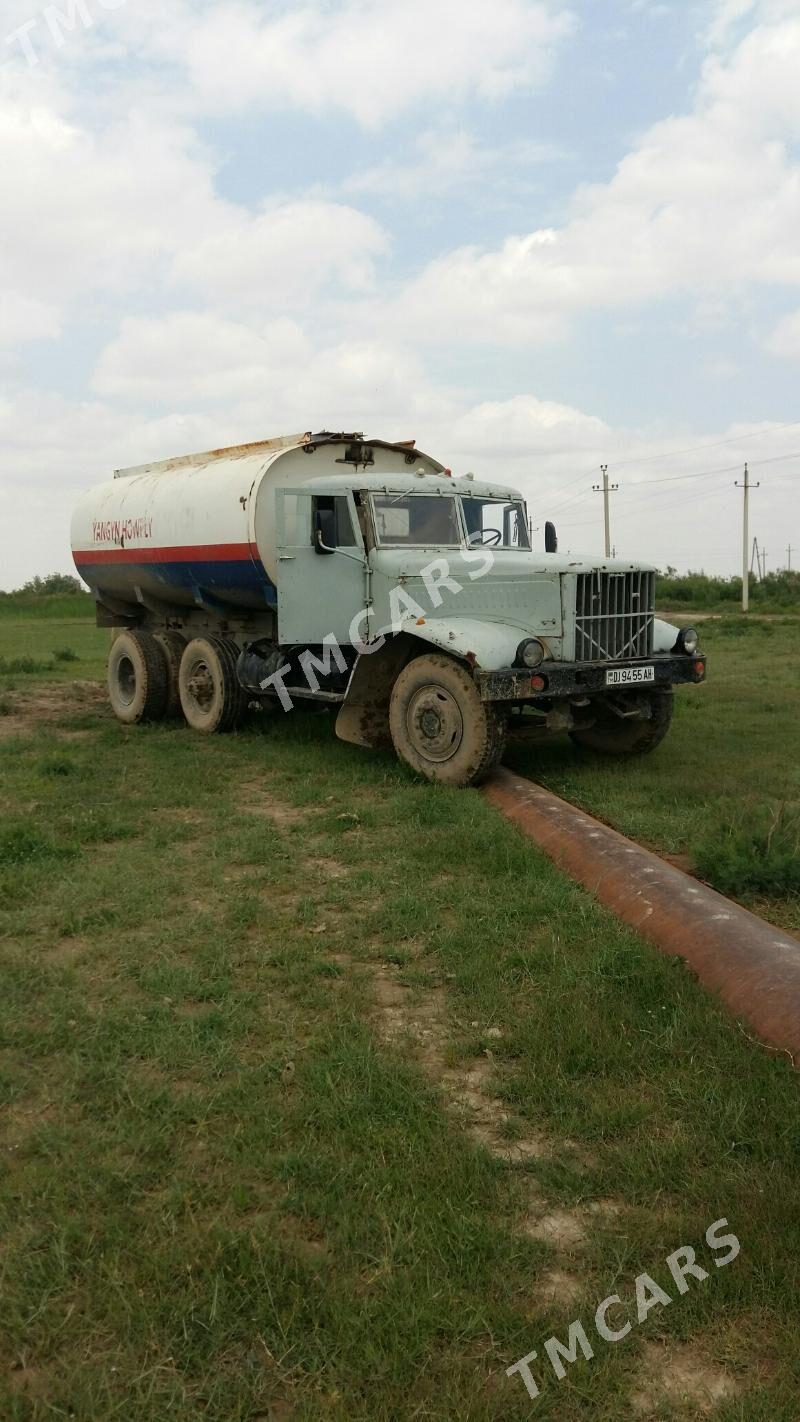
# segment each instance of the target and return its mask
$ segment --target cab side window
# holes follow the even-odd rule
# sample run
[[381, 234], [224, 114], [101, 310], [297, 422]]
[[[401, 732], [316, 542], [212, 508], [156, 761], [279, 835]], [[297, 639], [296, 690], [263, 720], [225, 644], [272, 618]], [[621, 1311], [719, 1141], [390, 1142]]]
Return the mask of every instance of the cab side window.
[[335, 515], [336, 541], [334, 546], [348, 548], [357, 547], [357, 539], [354, 532], [347, 496], [316, 496], [313, 501], [314, 513], [320, 510], [333, 511]]

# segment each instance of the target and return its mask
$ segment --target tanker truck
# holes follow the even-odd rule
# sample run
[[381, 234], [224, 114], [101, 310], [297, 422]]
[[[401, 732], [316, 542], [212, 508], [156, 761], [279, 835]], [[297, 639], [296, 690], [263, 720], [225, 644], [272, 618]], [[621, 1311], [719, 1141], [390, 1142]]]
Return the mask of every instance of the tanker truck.
[[655, 569], [637, 562], [559, 555], [554, 527], [547, 523], [543, 550], [534, 549], [525, 501], [516, 489], [452, 473], [410, 443], [325, 431], [275, 439], [123, 469], [80, 499], [71, 524], [75, 568], [94, 594], [98, 626], [116, 629], [108, 660], [108, 691], [113, 712], [126, 725], [178, 715], [199, 733], [232, 732], [255, 701], [289, 708], [307, 698], [336, 710], [336, 733], [342, 740], [366, 747], [393, 747], [401, 760], [427, 779], [460, 786], [481, 782], [500, 760], [509, 731], [536, 737], [565, 732], [588, 751], [615, 756], [637, 756], [658, 746], [670, 726], [673, 686], [705, 679], [705, 663], [693, 628], [677, 628], [655, 617]]

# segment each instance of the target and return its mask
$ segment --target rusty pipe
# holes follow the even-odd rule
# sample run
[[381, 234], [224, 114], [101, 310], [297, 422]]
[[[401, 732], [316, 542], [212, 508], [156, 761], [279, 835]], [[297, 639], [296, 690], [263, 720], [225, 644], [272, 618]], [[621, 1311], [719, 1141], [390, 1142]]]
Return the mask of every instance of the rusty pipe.
[[766, 1044], [788, 1052], [794, 1061], [800, 1050], [800, 941], [757, 916], [537, 784], [501, 768], [483, 790], [488, 800], [548, 855], [558, 867], [580, 883], [603, 904], [665, 954], [682, 958], [737, 1018], [743, 1018]]

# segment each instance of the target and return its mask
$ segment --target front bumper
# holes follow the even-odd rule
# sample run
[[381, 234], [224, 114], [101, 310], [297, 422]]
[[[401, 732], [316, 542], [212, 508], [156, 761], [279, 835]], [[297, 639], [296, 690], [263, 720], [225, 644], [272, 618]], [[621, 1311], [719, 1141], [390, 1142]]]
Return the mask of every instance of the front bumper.
[[[665, 689], [677, 684], [692, 683], [699, 684], [705, 680], [706, 659], [704, 654], [698, 653], [693, 656], [682, 655], [658, 655], [633, 661], [598, 663], [569, 663], [545, 661], [534, 671], [512, 668], [489, 671], [476, 668], [473, 674], [483, 701], [549, 701], [596, 695], [607, 691], [632, 692], [650, 689]], [[651, 666], [655, 669], [654, 681], [614, 687], [606, 687], [606, 672], [612, 669]]]

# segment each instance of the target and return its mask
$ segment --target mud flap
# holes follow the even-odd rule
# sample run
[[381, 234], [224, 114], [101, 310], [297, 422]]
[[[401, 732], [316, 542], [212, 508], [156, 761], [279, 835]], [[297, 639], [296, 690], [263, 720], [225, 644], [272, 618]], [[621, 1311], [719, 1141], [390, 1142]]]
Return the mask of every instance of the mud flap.
[[402, 633], [388, 641], [377, 651], [360, 655], [350, 681], [346, 699], [337, 716], [335, 731], [338, 738], [349, 743], [372, 749], [393, 749], [388, 717], [391, 691], [398, 674], [414, 654], [415, 649], [422, 650], [419, 640]]

